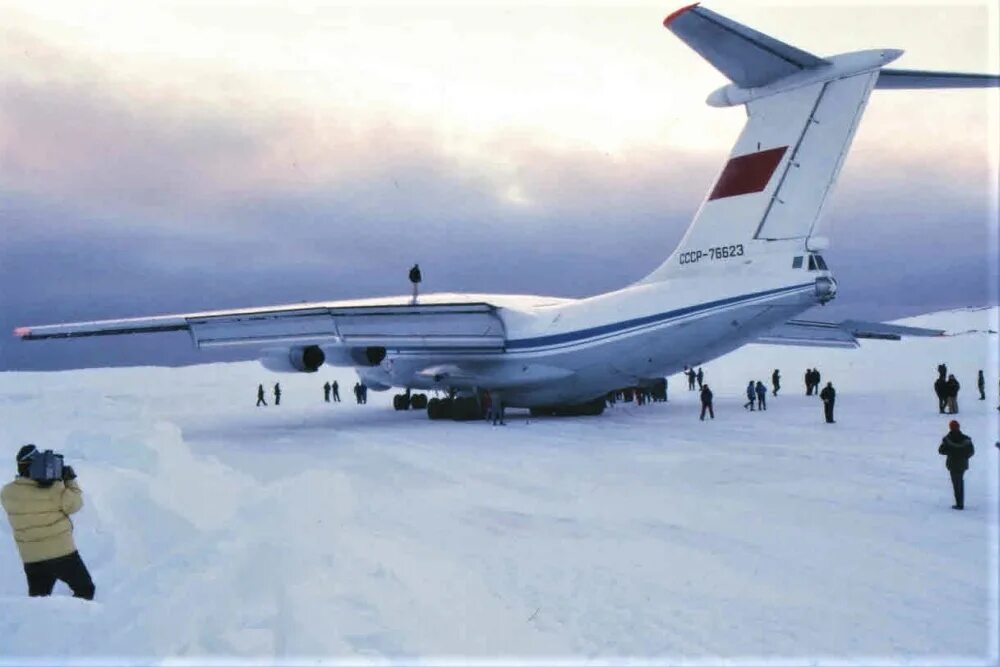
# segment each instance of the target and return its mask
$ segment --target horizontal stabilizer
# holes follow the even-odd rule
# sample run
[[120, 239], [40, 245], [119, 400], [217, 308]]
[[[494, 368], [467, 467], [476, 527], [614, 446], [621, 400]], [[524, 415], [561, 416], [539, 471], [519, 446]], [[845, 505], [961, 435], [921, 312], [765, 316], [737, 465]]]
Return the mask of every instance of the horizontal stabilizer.
[[664, 19], [664, 25], [711, 64], [731, 81], [742, 88], [754, 88], [806, 69], [814, 69], [829, 65], [828, 61], [784, 43], [695, 4], [678, 10]]
[[1000, 76], [996, 75], [967, 73], [888, 69], [882, 69], [875, 86], [876, 89], [927, 89], [950, 88], [987, 88], [1000, 86]]
[[854, 348], [859, 346], [858, 339], [900, 340], [904, 336], [934, 337], [944, 335], [944, 330], [921, 328], [855, 320], [847, 320], [837, 323], [802, 320], [789, 320], [756, 339], [752, 342], [763, 344], [817, 347]]

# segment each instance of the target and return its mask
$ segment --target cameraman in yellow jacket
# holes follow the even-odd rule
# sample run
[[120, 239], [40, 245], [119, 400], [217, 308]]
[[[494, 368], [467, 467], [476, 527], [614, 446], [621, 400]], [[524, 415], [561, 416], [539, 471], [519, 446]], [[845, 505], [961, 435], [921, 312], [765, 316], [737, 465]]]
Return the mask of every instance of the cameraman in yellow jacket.
[[71, 589], [75, 597], [91, 600], [94, 596], [95, 588], [90, 575], [75, 546], [72, 533], [73, 527], [68, 515], [78, 512], [83, 504], [82, 494], [72, 467], [64, 465], [62, 480], [37, 481], [28, 477], [32, 458], [41, 454], [35, 446], [29, 444], [21, 448], [17, 455], [18, 477], [0, 490], [0, 502], [7, 514], [24, 567], [30, 596], [46, 596], [51, 594], [56, 580], [63, 580]]

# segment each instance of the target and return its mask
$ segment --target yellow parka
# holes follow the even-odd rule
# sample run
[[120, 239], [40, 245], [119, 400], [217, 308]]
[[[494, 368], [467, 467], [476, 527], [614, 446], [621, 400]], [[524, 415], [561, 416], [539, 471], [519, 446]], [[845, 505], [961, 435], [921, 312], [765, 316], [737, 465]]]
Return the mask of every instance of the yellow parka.
[[73, 527], [68, 515], [78, 511], [83, 505], [82, 492], [75, 480], [58, 481], [48, 487], [42, 487], [29, 478], [19, 477], [3, 487], [0, 493], [0, 502], [7, 514], [21, 558], [24, 563], [32, 563], [68, 555], [76, 550], [72, 534]]

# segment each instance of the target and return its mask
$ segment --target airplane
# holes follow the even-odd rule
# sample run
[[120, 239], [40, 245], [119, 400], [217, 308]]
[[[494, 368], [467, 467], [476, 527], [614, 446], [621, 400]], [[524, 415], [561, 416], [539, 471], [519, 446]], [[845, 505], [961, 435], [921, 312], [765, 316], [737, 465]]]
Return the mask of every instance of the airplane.
[[829, 243], [815, 232], [873, 89], [964, 88], [998, 87], [1000, 76], [886, 68], [904, 52], [897, 49], [874, 49], [819, 58], [695, 4], [677, 9], [662, 24], [731, 81], [708, 96], [707, 104], [717, 107], [744, 105], [748, 119], [727, 161], [674, 252], [647, 276], [621, 289], [580, 299], [516, 295], [445, 293], [286, 305], [16, 328], [14, 333], [24, 341], [175, 331], [188, 331], [196, 347], [256, 346], [262, 366], [276, 372], [315, 372], [325, 364], [355, 368], [361, 381], [374, 390], [406, 388], [405, 401], [413, 400], [409, 390], [446, 390], [455, 399], [424, 401], [430, 417], [473, 418], [477, 397], [487, 390], [507, 407], [529, 408], [534, 415], [600, 415], [608, 391], [646, 385], [689, 366], [698, 366], [749, 343], [857, 348], [859, 339], [941, 335], [943, 331], [851, 320], [835, 323], [796, 319], [803, 312], [836, 297], [838, 284], [821, 253]]

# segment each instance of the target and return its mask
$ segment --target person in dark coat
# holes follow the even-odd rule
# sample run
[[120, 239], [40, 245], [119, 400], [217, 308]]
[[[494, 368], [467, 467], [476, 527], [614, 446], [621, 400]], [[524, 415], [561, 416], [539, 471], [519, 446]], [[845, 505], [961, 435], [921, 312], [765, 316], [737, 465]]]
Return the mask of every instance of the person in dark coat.
[[748, 409], [753, 412], [755, 408], [755, 386], [752, 380], [748, 384], [746, 390], [746, 394], [748, 401], [742, 406], [746, 409]]
[[329, 382], [325, 382], [323, 386], [324, 396], [324, 402], [330, 402], [330, 393], [331, 387]]
[[706, 410], [709, 414], [710, 418], [714, 420], [713, 398], [713, 394], [708, 385], [704, 384], [700, 392], [701, 404], [702, 405], [700, 419], [704, 420]]
[[693, 391], [695, 388], [696, 374], [693, 368], [689, 368], [686, 372], [687, 377], [688, 381], [688, 388]]
[[356, 382], [353, 389], [356, 399], [356, 403], [360, 405], [361, 403], [361, 387], [360, 382]]
[[256, 406], [258, 407], [262, 405], [267, 406], [265, 399], [265, 393], [262, 384], [259, 383], [257, 393], [257, 401]]
[[836, 392], [830, 381], [827, 384], [819, 394], [820, 397], [823, 402], [825, 419], [826, 423], [835, 423], [834, 418], [834, 408]]
[[697, 370], [696, 378], [699, 390], [703, 387], [703, 379], [704, 375], [701, 367]]
[[984, 374], [983, 370], [978, 370], [977, 385], [980, 395], [980, 400], [985, 400], [985, 383]]
[[416, 304], [418, 296], [418, 286], [422, 279], [422, 275], [418, 264], [414, 264], [409, 273], [409, 279], [412, 285], [412, 297], [411, 304]]
[[957, 414], [958, 412], [957, 398], [960, 388], [960, 384], [954, 376], [955, 375], [949, 375], [946, 384], [946, 392], [947, 410], [948, 414]]
[[339, 402], [341, 401], [339, 393], [339, 386], [336, 380], [331, 384], [331, 392], [332, 398], [334, 402]]
[[946, 379], [947, 373], [947, 367], [944, 363], [937, 365], [937, 371], [941, 379]]
[[281, 395], [281, 391], [280, 384], [276, 382], [273, 388], [274, 400], [276, 406], [280, 404]]
[[939, 376], [934, 383], [934, 391], [938, 399], [939, 407], [939, 413], [944, 415], [947, 404], [947, 382], [945, 378]]
[[367, 394], [368, 388], [365, 383], [361, 383], [360, 387], [361, 401], [362, 405], [367, 403]]
[[757, 406], [758, 410], [766, 410], [766, 387], [761, 381], [757, 381], [755, 387], [755, 391], [757, 398]]
[[963, 476], [968, 467], [968, 459], [974, 455], [975, 451], [974, 446], [970, 438], [960, 431], [960, 423], [952, 419], [949, 423], [949, 431], [942, 440], [938, 450], [939, 454], [946, 456], [946, 467], [949, 471], [952, 480], [955, 502], [952, 508], [959, 510], [964, 509], [964, 485]]
[[815, 392], [819, 392], [819, 387], [821, 383], [821, 375], [817, 368], [813, 368], [813, 387]]
[[804, 376], [804, 380], [806, 388], [806, 396], [812, 395], [813, 384], [813, 380], [812, 369], [807, 369]]
[[778, 369], [775, 369], [772, 375], [772, 396], [776, 396], [780, 388], [780, 374]]

